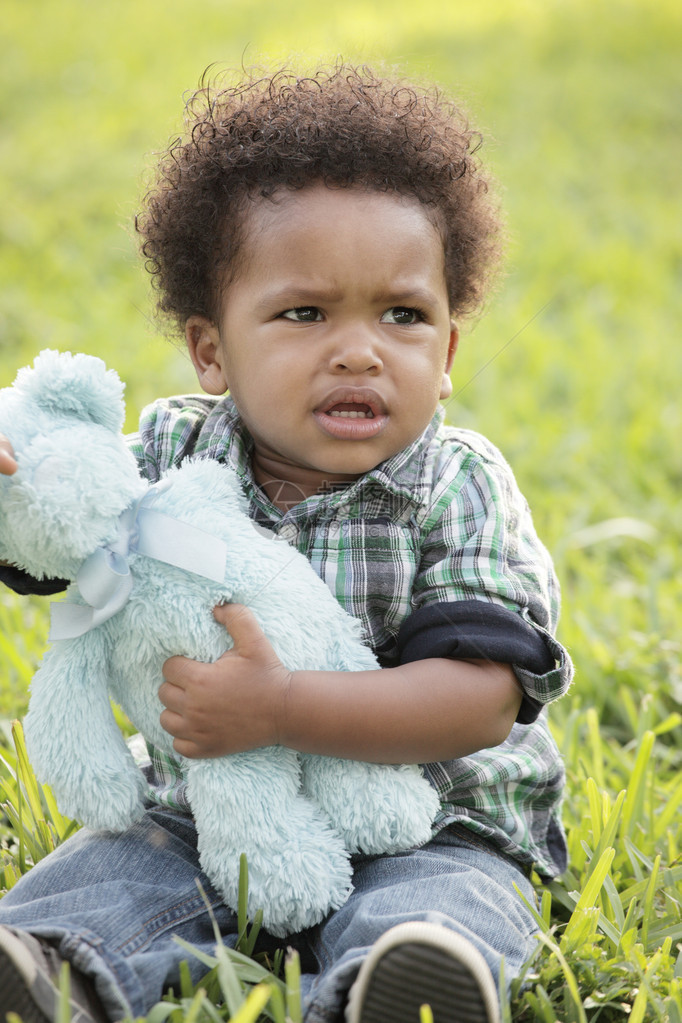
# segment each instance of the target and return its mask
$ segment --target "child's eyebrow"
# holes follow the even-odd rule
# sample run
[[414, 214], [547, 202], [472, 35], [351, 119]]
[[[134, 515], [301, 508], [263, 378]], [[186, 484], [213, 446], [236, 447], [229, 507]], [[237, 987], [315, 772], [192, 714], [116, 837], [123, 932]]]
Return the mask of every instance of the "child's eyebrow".
[[[342, 301], [345, 296], [342, 287], [293, 282], [289, 285], [285, 285], [263, 290], [259, 303], [262, 307], [279, 306], [286, 308], [332, 304]], [[429, 306], [438, 302], [438, 297], [432, 289], [413, 282], [406, 282], [378, 288], [368, 296], [372, 302], [389, 307], [393, 305], [410, 306]]]
[[408, 283], [404, 285], [394, 285], [388, 290], [377, 295], [377, 300], [381, 300], [394, 305], [419, 305], [428, 306], [438, 302], [438, 297], [435, 292], [431, 289], [418, 284], [412, 284]]
[[342, 292], [340, 288], [322, 286], [311, 283], [292, 282], [288, 284], [280, 285], [269, 290], [265, 288], [262, 293], [261, 300], [261, 305], [272, 305], [285, 307], [302, 306], [311, 306], [323, 303], [336, 302], [342, 298]]

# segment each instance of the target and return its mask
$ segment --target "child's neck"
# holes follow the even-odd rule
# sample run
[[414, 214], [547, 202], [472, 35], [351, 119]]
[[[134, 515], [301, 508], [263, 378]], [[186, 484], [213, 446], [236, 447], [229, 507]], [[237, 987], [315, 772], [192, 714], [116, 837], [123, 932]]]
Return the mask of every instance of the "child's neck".
[[359, 477], [355, 474], [334, 474], [301, 466], [291, 465], [283, 462], [262, 452], [255, 451], [252, 460], [252, 468], [255, 481], [274, 505], [284, 513], [310, 496], [327, 493], [344, 488]]

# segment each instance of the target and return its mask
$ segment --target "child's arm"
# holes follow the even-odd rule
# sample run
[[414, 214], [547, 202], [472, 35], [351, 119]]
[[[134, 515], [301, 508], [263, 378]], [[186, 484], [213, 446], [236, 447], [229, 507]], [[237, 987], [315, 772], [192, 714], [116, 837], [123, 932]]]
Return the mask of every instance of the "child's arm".
[[175, 738], [175, 750], [186, 757], [211, 757], [277, 743], [304, 752], [386, 763], [425, 762], [457, 758], [503, 742], [516, 719], [521, 700], [521, 690], [509, 665], [487, 662], [432, 658], [391, 668], [360, 672], [288, 671], [278, 658], [250, 611], [236, 604], [215, 608], [215, 617], [230, 631], [236, 645], [215, 663], [206, 664], [181, 657], [172, 658], [164, 664], [165, 682], [158, 693], [166, 708], [161, 717], [162, 726]]

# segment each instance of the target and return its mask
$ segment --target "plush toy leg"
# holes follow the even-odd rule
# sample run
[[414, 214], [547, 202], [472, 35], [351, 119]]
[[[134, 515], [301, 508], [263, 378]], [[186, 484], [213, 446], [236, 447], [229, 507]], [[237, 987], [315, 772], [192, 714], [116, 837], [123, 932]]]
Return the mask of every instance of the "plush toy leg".
[[142, 816], [144, 808], [142, 800], [147, 788], [145, 780], [135, 764], [113, 716], [107, 691], [108, 671], [106, 646], [101, 635], [95, 630], [80, 638], [58, 643], [47, 652], [42, 666], [32, 680], [30, 707], [24, 726], [28, 753], [38, 778], [51, 786], [61, 813], [81, 821], [94, 830], [123, 831]]
[[327, 814], [335, 828], [340, 832], [349, 850], [367, 853], [391, 853], [421, 845], [431, 839], [431, 825], [440, 805], [437, 794], [416, 766], [390, 766], [302, 754], [303, 792]]
[[349, 858], [341, 839], [322, 812], [299, 793], [300, 769], [296, 754], [279, 746], [218, 759], [186, 762], [189, 798], [197, 826], [202, 867], [231, 909], [237, 907], [240, 854], [246, 853], [249, 873], [249, 914], [261, 908], [265, 928], [277, 937], [297, 932], [318, 922], [331, 910], [343, 905], [352, 888]]

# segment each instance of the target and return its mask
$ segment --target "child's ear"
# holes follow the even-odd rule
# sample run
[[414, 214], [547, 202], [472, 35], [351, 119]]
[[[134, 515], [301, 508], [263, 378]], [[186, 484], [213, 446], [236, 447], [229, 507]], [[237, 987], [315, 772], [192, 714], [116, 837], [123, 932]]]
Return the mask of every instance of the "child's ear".
[[451, 321], [451, 329], [443, 377], [441, 385], [440, 399], [443, 400], [451, 396], [453, 389], [452, 382], [449, 375], [452, 369], [453, 364], [459, 341], [459, 334], [458, 329], [454, 321]]
[[205, 392], [212, 395], [222, 395], [229, 388], [222, 366], [222, 354], [220, 348], [220, 338], [217, 326], [205, 317], [196, 315], [187, 320], [185, 326], [185, 334], [189, 353], [193, 363], [200, 385]]

